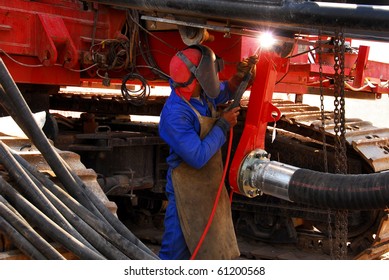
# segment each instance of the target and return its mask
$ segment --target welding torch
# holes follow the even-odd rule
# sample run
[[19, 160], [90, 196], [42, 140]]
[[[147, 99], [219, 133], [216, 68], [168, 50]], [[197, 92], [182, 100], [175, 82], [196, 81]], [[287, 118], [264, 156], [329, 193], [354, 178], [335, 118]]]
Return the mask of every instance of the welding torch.
[[[225, 112], [240, 106], [240, 102], [244, 93], [246, 90], [251, 79], [252, 79], [254, 67], [257, 65], [253, 63], [249, 65], [249, 71], [246, 72], [244, 76], [235, 93], [233, 102], [226, 108], [224, 110]], [[262, 49], [261, 44], [256, 50], [253, 55], [259, 56]]]

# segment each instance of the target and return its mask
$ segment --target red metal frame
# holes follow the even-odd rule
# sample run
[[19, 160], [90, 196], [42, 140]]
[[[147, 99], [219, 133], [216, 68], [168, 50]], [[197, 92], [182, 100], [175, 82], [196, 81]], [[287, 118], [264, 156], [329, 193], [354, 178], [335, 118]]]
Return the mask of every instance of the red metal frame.
[[257, 71], [255, 80], [251, 89], [251, 93], [249, 99], [246, 118], [243, 132], [231, 163], [229, 175], [229, 182], [231, 187], [234, 192], [239, 192], [237, 183], [238, 173], [244, 158], [248, 153], [258, 148], [264, 149], [265, 134], [267, 127], [267, 123], [279, 120], [281, 116], [280, 110], [271, 103], [274, 90], [276, 83], [280, 76], [287, 72], [289, 64], [289, 60], [281, 57], [274, 52], [270, 52], [266, 51], [261, 53], [257, 67]]
[[[30, 1], [16, 0], [0, 0], [0, 42], [1, 56], [14, 79], [17, 83], [68, 85], [80, 85], [80, 72], [72, 71], [80, 68], [79, 64], [83, 62], [85, 53], [89, 51], [94, 36], [94, 40], [99, 41], [116, 37], [120, 32], [126, 19], [126, 11], [113, 9], [103, 5], [95, 6], [95, 11], [85, 11], [80, 1], [70, 0], [63, 1], [53, 0]], [[43, 65], [46, 67], [32, 67], [32, 65]]]

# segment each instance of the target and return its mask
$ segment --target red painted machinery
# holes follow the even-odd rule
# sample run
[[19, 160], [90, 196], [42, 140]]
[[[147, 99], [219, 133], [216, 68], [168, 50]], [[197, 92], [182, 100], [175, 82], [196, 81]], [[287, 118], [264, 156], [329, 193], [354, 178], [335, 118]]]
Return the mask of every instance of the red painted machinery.
[[[379, 1], [204, 1], [200, 0], [154, 1], [86, 1], [70, 0], [10, 1], [0, 0], [0, 57], [33, 113], [46, 110], [47, 116], [43, 130], [56, 148], [76, 154], [86, 169], [96, 172], [96, 180], [114, 213], [142, 239], [159, 240], [166, 203], [164, 192], [166, 146], [157, 135], [158, 120], [146, 121], [150, 117], [158, 117], [168, 92], [168, 67], [171, 57], [179, 50], [190, 44], [206, 44], [225, 60], [226, 68], [220, 75], [220, 80], [229, 79], [239, 61], [253, 53], [261, 43], [258, 38], [264, 33], [271, 32], [275, 41], [273, 45], [261, 48], [255, 82], [241, 101], [242, 111], [239, 125], [235, 128], [231, 162], [225, 164], [230, 169], [226, 184], [233, 195], [232, 205], [237, 233], [251, 242], [257, 242], [267, 251], [264, 244], [281, 245], [279, 258], [292, 247], [299, 250], [285, 258], [300, 258], [303, 251], [307, 252], [305, 257], [374, 259], [382, 257], [389, 250], [387, 232], [388, 179], [385, 173], [389, 168], [388, 128], [378, 128], [361, 119], [345, 118], [345, 99], [350, 98], [361, 100], [378, 99], [389, 93], [389, 64], [369, 59], [369, 45], [353, 46], [355, 39], [386, 43], [389, 39], [389, 9]], [[14, 108], [7, 108], [7, 96], [1, 103], [3, 116], [13, 113], [22, 128], [24, 120]], [[304, 104], [304, 95], [317, 95], [321, 102], [320, 107]], [[324, 100], [334, 97], [334, 110], [324, 111]], [[1, 249], [7, 251], [19, 245], [3, 242]], [[1, 81], [5, 92], [13, 86]], [[149, 228], [155, 230], [152, 236], [143, 234]], [[64, 112], [78, 112], [68, 118]], [[275, 99], [276, 93], [287, 98]], [[0, 229], [6, 240], [8, 234]]]

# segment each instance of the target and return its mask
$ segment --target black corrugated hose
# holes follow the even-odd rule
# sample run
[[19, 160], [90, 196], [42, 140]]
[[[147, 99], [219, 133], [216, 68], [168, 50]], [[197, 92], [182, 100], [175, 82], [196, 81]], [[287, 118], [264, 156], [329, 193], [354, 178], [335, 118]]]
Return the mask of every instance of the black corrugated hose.
[[289, 198], [293, 201], [326, 208], [337, 209], [361, 210], [380, 209], [388, 208], [389, 202], [387, 199], [389, 196], [389, 173], [385, 172], [384, 173], [364, 174], [360, 175], [348, 174], [349, 175], [323, 173], [305, 169], [298, 169], [293, 175], [289, 184]]

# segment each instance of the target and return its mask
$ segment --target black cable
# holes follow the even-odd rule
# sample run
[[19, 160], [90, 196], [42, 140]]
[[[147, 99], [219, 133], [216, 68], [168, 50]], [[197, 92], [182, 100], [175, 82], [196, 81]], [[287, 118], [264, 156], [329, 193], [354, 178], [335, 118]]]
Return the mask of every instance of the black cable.
[[[26, 239], [46, 258], [52, 260], [64, 260], [65, 258], [44, 239], [28, 224], [22, 219], [7, 207], [8, 203], [4, 198], [5, 197], [0, 196], [0, 217], [2, 217], [11, 225]], [[22, 246], [18, 243], [14, 243], [16, 247]], [[23, 241], [22, 244], [25, 243], [21, 238], [18, 242]], [[39, 255], [37, 257], [41, 258]]]
[[[151, 90], [150, 91], [150, 86], [145, 78], [138, 74], [134, 73], [129, 73], [123, 78], [121, 88], [121, 92], [124, 99], [133, 105], [137, 106], [141, 106], [145, 104], [150, 94]], [[130, 79], [132, 81], [136, 80], [140, 82], [140, 88], [138, 89], [132, 89], [127, 87], [127, 83]], [[137, 86], [133, 85], [131, 85], [135, 87]]]
[[[123, 252], [127, 252], [126, 254], [131, 256], [136, 259], [159, 259], [156, 255], [136, 237], [131, 232], [128, 228], [123, 225], [102, 203], [90, 190], [89, 194], [97, 208], [106, 219], [104, 220], [99, 219], [81, 204], [46, 177], [19, 155], [14, 153], [15, 159], [29, 172], [45, 186], [44, 190], [48, 190], [56, 196], [69, 208], [88, 224], [94, 227], [95, 230], [108, 239]], [[133, 253], [128, 253], [130, 249]]]
[[106, 258], [100, 254], [99, 254], [87, 247], [56, 224], [27, 200], [0, 176], [0, 194], [13, 204], [13, 205], [26, 219], [31, 224], [36, 225], [44, 234], [62, 245], [75, 255], [82, 259], [91, 260], [102, 260]]
[[[49, 191], [50, 190], [44, 189], [45, 194], [48, 198], [55, 206], [86, 239], [100, 252], [108, 259], [117, 260], [127, 260], [130, 258], [125, 255], [117, 248], [111, 244], [108, 240], [99, 234], [95, 229], [95, 225], [93, 223], [92, 226], [86, 222], [78, 215], [68, 208], [65, 203]], [[83, 211], [86, 211], [85, 207]]]
[[30, 258], [36, 260], [47, 260], [47, 258], [38, 250], [22, 235], [11, 225], [2, 217], [0, 215], [0, 232], [8, 236], [8, 237], [16, 246], [20, 251]]
[[14, 180], [18, 187], [18, 191], [31, 202], [41, 211], [54, 222], [58, 224], [62, 228], [92, 250], [96, 250], [95, 249], [62, 215], [50, 201], [49, 201], [38, 187], [29, 174], [26, 173], [22, 167], [16, 160], [11, 153], [6, 145], [0, 140], [0, 161]]
[[100, 214], [98, 212], [85, 194], [84, 189], [87, 188], [84, 184], [78, 185], [69, 171], [66, 163], [62, 159], [58, 153], [53, 147], [42, 131], [38, 126], [31, 111], [18, 88], [12, 78], [2, 59], [0, 57], [0, 83], [2, 87], [0, 90], [0, 100], [6, 103], [5, 109], [10, 110], [9, 113], [23, 131], [35, 145], [41, 153], [52, 169], [67, 191], [86, 207], [98, 215]]

